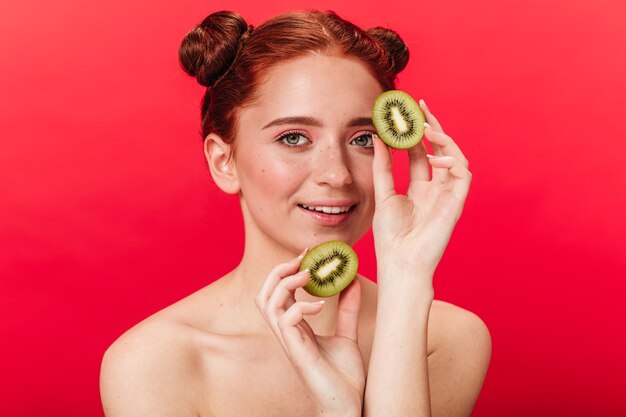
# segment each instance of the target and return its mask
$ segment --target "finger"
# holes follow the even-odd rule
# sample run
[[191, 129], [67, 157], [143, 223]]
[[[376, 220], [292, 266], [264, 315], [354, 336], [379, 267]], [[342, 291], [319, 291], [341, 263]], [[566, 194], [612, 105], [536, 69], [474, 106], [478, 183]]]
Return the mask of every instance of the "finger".
[[[423, 112], [426, 120], [424, 133], [428, 141], [431, 145], [433, 149], [433, 154], [437, 155], [441, 155], [445, 154], [439, 146], [431, 141], [432, 132], [444, 133], [443, 129], [440, 123], [430, 110], [423, 99], [419, 99], [419, 105]], [[444, 182], [449, 180], [449, 172], [436, 168], [433, 169], [432, 178], [438, 177], [439, 182]]]
[[308, 249], [307, 247], [299, 256], [286, 263], [279, 264], [272, 269], [266, 278], [261, 289], [255, 298], [255, 303], [260, 310], [263, 311], [265, 305], [276, 287], [283, 277], [293, 274], [298, 270], [301, 261]]
[[[324, 300], [316, 302], [308, 302], [300, 301], [293, 304], [279, 319], [278, 325], [284, 344], [284, 348], [287, 354], [290, 358], [295, 357], [305, 361], [311, 360], [307, 356], [318, 354], [314, 335], [310, 327], [304, 319], [304, 315], [310, 315], [319, 313], [323, 309]], [[307, 329], [303, 335], [302, 331], [302, 327]], [[298, 362], [293, 365], [299, 366]]]
[[[273, 314], [276, 314], [289, 308], [295, 301], [295, 290], [304, 286], [310, 280], [309, 270], [306, 269], [296, 274], [282, 279], [276, 287], [270, 297], [265, 306], [265, 315], [269, 317]], [[287, 306], [288, 301], [292, 302]]]
[[[462, 162], [450, 156], [434, 156], [429, 157], [429, 161], [433, 167], [444, 169], [448, 172], [450, 176], [454, 178], [452, 191], [456, 198], [462, 201], [464, 201], [467, 195], [472, 178], [472, 175]], [[440, 182], [436, 177], [435, 172], [433, 175], [433, 180]]]
[[392, 160], [390, 151], [387, 146], [378, 136], [374, 136], [373, 178], [376, 204], [380, 204], [395, 193], [394, 181], [392, 171]]
[[420, 99], [419, 102], [420, 107], [424, 113], [426, 120], [426, 122], [430, 124], [433, 128], [435, 131], [444, 132], [439, 122], [436, 118], [430, 111], [428, 107], [423, 99]]
[[297, 325], [303, 320], [305, 315], [317, 314], [322, 310], [325, 300], [314, 302], [299, 301], [293, 304], [279, 319], [279, 327], [281, 331], [289, 330]]
[[285, 349], [285, 345], [282, 334], [279, 328], [279, 322], [280, 318], [284, 312], [293, 306], [296, 302], [294, 294], [296, 288], [304, 286], [309, 279], [308, 269], [283, 279], [276, 287], [270, 297], [261, 310], [263, 317], [283, 347]]
[[408, 149], [410, 172], [410, 182], [417, 181], [430, 181], [430, 168], [427, 159], [427, 150], [423, 140], [416, 145]]
[[425, 135], [433, 149], [433, 153], [437, 155], [446, 155], [453, 156], [464, 164], [469, 169], [469, 162], [453, 139], [445, 133], [436, 131], [434, 128], [427, 123], [425, 123]]
[[[315, 340], [315, 336], [314, 332], [306, 320], [302, 320], [298, 325], [308, 336], [311, 340]], [[319, 301], [315, 303], [321, 304], [325, 304]], [[304, 313], [307, 314], [309, 313]]]
[[361, 286], [358, 277], [355, 277], [350, 285], [340, 293], [338, 305], [338, 313], [336, 331], [336, 335], [346, 337], [356, 342], [358, 341], [358, 327], [361, 298]]

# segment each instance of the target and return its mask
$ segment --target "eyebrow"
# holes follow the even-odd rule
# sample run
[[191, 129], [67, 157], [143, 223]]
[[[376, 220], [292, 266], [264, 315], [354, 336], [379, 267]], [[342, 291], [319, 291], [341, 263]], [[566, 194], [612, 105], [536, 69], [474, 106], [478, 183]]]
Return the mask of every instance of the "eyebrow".
[[[286, 117], [275, 119], [266, 125], [261, 129], [265, 129], [274, 126], [289, 124], [298, 124], [312, 126], [321, 127], [322, 125], [321, 121], [312, 117], [300, 116], [292, 116], [290, 117]], [[347, 127], [368, 126], [373, 126], [373, 123], [371, 117], [358, 117], [353, 119], [348, 123]]]

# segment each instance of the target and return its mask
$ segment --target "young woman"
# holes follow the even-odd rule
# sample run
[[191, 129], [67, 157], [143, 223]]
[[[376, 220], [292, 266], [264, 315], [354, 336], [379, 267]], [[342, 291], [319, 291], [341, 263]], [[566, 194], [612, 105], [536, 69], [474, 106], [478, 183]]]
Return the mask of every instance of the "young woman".
[[[183, 68], [208, 89], [201, 108], [204, 150], [213, 180], [224, 192], [239, 195], [245, 227], [245, 249], [239, 266], [220, 279], [139, 323], [119, 338], [104, 354], [101, 373], [101, 396], [107, 417], [134, 416], [470, 416], [490, 361], [491, 341], [486, 325], [474, 313], [435, 299], [431, 280], [463, 208], [471, 179], [467, 159], [421, 100], [427, 123], [425, 136], [432, 146], [434, 156], [428, 155], [423, 143], [409, 150], [411, 179], [407, 195], [395, 194], [389, 150], [376, 136], [370, 112], [377, 95], [394, 87], [396, 75], [408, 63], [408, 48], [395, 32], [382, 28], [362, 30], [331, 12], [306, 11], [280, 15], [253, 29], [240, 15], [230, 12], [213, 13], [186, 35], [179, 52]], [[305, 249], [329, 240], [340, 240], [352, 245], [372, 226], [377, 260], [377, 284], [359, 275], [342, 294], [320, 301], [302, 290], [310, 276], [296, 272]]]

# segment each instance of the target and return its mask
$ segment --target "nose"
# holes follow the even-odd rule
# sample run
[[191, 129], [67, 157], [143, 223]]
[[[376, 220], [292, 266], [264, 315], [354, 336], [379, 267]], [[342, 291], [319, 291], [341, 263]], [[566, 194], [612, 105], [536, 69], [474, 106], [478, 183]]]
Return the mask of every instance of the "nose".
[[313, 159], [313, 170], [315, 181], [319, 184], [326, 184], [332, 187], [339, 188], [350, 184], [354, 181], [352, 175], [345, 151], [338, 141], [329, 142], [318, 148]]

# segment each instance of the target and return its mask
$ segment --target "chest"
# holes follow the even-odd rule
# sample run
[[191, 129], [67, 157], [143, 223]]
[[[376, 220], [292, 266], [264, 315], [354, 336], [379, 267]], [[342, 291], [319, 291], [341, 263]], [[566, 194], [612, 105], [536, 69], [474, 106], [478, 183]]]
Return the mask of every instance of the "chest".
[[[276, 338], [271, 333], [270, 337], [236, 336], [220, 337], [212, 339], [210, 351], [205, 351], [200, 362], [202, 369], [200, 415], [215, 417], [246, 416], [254, 417], [315, 416], [315, 402], [308, 389], [300, 379]], [[359, 325], [359, 345], [366, 369], [370, 359], [374, 327], [374, 320], [365, 314]]]
[[204, 380], [206, 400], [203, 408], [213, 417], [242, 416], [258, 417], [301, 416], [314, 416], [314, 405], [313, 400], [308, 391], [292, 367], [282, 350], [258, 352], [247, 355], [235, 355], [226, 353], [219, 358], [213, 357], [206, 366], [207, 374]]

